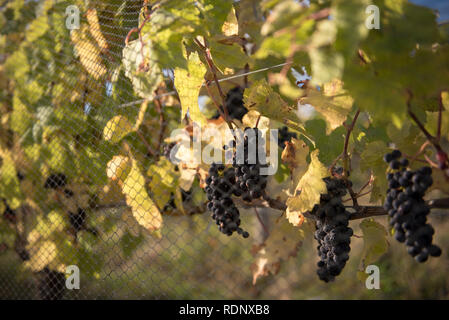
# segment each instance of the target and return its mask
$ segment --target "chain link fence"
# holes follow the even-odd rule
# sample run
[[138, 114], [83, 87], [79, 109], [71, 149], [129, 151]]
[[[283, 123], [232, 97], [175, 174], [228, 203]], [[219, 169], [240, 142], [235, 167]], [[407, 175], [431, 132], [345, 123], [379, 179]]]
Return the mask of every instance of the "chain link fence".
[[[173, 85], [173, 70], [163, 70], [158, 77], [165, 77], [153, 94], [143, 98], [155, 67], [141, 47], [124, 60], [126, 43], [138, 44], [139, 38], [135, 30], [147, 2], [135, 1], [15, 1], [1, 1], [0, 8], [3, 19], [1, 64], [7, 65], [2, 71], [2, 92], [0, 101], [2, 110], [1, 146], [2, 176], [0, 239], [0, 299], [128, 299], [259, 298], [263, 288], [271, 288], [267, 297], [280, 297], [289, 283], [281, 278], [268, 280], [258, 287], [252, 285], [252, 246], [263, 241], [270, 223], [269, 211], [263, 208], [255, 215], [253, 210], [242, 208], [242, 221], [253, 235], [251, 241], [235, 236], [230, 238], [220, 234], [205, 208], [203, 196], [197, 177], [184, 190], [174, 177], [167, 189], [164, 173], [158, 175], [157, 169], [164, 154], [172, 145], [164, 141], [172, 127], [171, 122], [180, 120], [181, 112]], [[163, 216], [163, 228], [150, 233], [135, 217], [135, 211], [146, 214], [148, 200], [139, 198], [143, 182], [150, 199]], [[121, 165], [113, 160], [120, 152], [132, 155], [148, 173], [122, 181], [113, 179]], [[118, 115], [137, 120], [139, 124], [125, 139], [126, 143], [113, 145], [102, 141], [114, 131], [129, 130], [130, 123], [119, 121], [108, 128], [109, 121]], [[16, 75], [18, 79], [6, 79], [6, 68]], [[142, 78], [128, 74], [146, 69]], [[238, 86], [236, 79], [230, 79], [229, 87]], [[128, 63], [139, 70], [126, 69]], [[124, 197], [123, 188], [132, 189]]]

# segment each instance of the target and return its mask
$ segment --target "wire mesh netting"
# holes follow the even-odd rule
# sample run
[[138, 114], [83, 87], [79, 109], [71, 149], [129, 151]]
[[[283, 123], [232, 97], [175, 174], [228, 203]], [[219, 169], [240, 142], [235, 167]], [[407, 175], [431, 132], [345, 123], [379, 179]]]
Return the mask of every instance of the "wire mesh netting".
[[[252, 242], [236, 236], [228, 238], [220, 234], [205, 207], [205, 196], [201, 189], [198, 171], [171, 164], [167, 157], [176, 142], [167, 141], [170, 131], [179, 126], [181, 113], [173, 82], [173, 68], [158, 69], [171, 48], [158, 47], [140, 34], [143, 16], [152, 8], [143, 1], [4, 1], [0, 5], [2, 17], [2, 49], [0, 59], [5, 68], [0, 70], [2, 79], [1, 107], [2, 113], [1, 142], [2, 168], [0, 242], [0, 297], [9, 299], [168, 298], [245, 298], [259, 297], [260, 289], [252, 285], [252, 246], [264, 239], [269, 221], [267, 210], [261, 209], [256, 217], [253, 211], [242, 209], [241, 218], [252, 234]], [[233, 103], [242, 105], [243, 78], [240, 74], [223, 81], [223, 87], [236, 93]], [[276, 296], [287, 282], [280, 279], [262, 284], [276, 288], [269, 296]], [[167, 30], [155, 20], [151, 27], [160, 32]], [[6, 70], [14, 75], [14, 81], [6, 78]], [[72, 290], [68, 289], [65, 281], [72, 281]], [[210, 119], [218, 119], [215, 110]]]

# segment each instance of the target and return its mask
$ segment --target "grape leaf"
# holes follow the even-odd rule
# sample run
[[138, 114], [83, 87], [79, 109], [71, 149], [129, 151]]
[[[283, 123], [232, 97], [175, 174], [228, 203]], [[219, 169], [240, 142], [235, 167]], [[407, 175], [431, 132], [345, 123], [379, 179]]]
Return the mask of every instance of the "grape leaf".
[[256, 110], [266, 117], [284, 123], [288, 120], [298, 124], [299, 120], [296, 114], [296, 110], [294, 107], [290, 106], [282, 99], [278, 93], [274, 92], [270, 85], [265, 81], [267, 80], [263, 79], [253, 83], [249, 88], [245, 89], [244, 96], [244, 106], [250, 110]]
[[363, 275], [366, 276], [364, 272], [366, 267], [367, 266], [377, 261], [382, 255], [386, 253], [389, 247], [389, 244], [387, 240], [388, 234], [384, 226], [377, 222], [372, 218], [368, 218], [363, 220], [360, 224], [360, 227], [362, 231], [364, 243], [361, 261], [360, 262], [358, 278], [362, 278]]
[[392, 124], [386, 126], [388, 136], [395, 145], [396, 148], [407, 154], [414, 154], [418, 151], [420, 146], [425, 142], [426, 138], [421, 134], [420, 130], [409, 121], [407, 121], [399, 128]]
[[288, 164], [291, 174], [292, 185], [296, 188], [301, 178], [305, 173], [307, 169], [307, 162], [306, 160], [309, 153], [309, 149], [307, 145], [303, 141], [292, 138], [291, 142], [287, 142], [286, 146], [282, 153], [281, 160]]
[[29, 260], [24, 263], [24, 266], [31, 269], [32, 271], [37, 272], [41, 270], [52, 262], [56, 258], [58, 251], [56, 244], [52, 241], [48, 240], [46, 241], [40, 242], [30, 250], [31, 252], [31, 256]]
[[242, 0], [235, 3], [236, 14], [238, 18], [238, 28], [240, 37], [245, 37], [245, 35], [248, 35], [253, 43], [259, 44], [261, 39], [261, 35], [260, 31], [263, 21], [263, 14], [261, 6], [261, 2], [258, 0]]
[[90, 8], [87, 10], [86, 17], [89, 24], [89, 30], [95, 40], [100, 48], [104, 50], [108, 48], [108, 45], [106, 40], [101, 30], [97, 12], [98, 11], [94, 8]]
[[77, 52], [79, 56], [81, 63], [86, 70], [94, 79], [98, 80], [103, 77], [107, 73], [107, 69], [103, 62], [100, 49], [97, 44], [92, 41], [87, 35], [86, 29], [85, 28], [78, 30], [74, 30], [71, 33], [71, 37], [74, 44]]
[[192, 121], [197, 122], [202, 125], [206, 123], [206, 119], [199, 109], [198, 98], [201, 87], [204, 81], [204, 76], [206, 73], [206, 68], [200, 60], [197, 51], [190, 54], [188, 61], [188, 69], [175, 68], [174, 72], [175, 78], [174, 83], [180, 99], [182, 108], [182, 120], [187, 115], [187, 111]]
[[163, 157], [156, 163], [151, 165], [146, 173], [150, 179], [149, 187], [158, 206], [162, 208], [168, 203], [171, 197], [171, 193], [174, 192], [177, 187], [179, 179], [179, 174], [175, 172], [175, 166], [167, 158]]
[[212, 34], [220, 33], [223, 25], [229, 13], [233, 7], [232, 5], [232, 1], [220, 1], [218, 2], [214, 0], [200, 0], [199, 3], [201, 3], [200, 10], [202, 11], [204, 19], [206, 20], [202, 22], [207, 26], [208, 31]]
[[359, 42], [367, 37], [369, 30], [365, 24], [368, 15], [365, 12], [366, 8], [371, 4], [369, 0], [349, 1], [343, 0], [332, 1], [332, 16], [335, 22], [335, 26], [337, 29], [337, 33], [335, 41], [335, 49], [343, 54], [346, 60], [351, 58], [355, 55]]
[[11, 129], [18, 133], [20, 136], [24, 135], [27, 130], [32, 126], [33, 120], [31, 115], [26, 106], [17, 95], [14, 95], [13, 100], [13, 110], [10, 119], [10, 123]]
[[295, 257], [304, 240], [304, 230], [299, 230], [293, 227], [282, 218], [273, 229], [268, 237], [263, 244], [254, 246], [252, 251], [255, 258], [255, 260], [251, 266], [251, 269], [253, 273], [253, 285], [255, 285], [259, 277], [271, 274], [275, 275], [279, 272], [282, 261], [286, 261], [289, 257]]
[[12, 209], [17, 209], [21, 204], [24, 199], [24, 197], [21, 191], [19, 181], [17, 177], [17, 174], [12, 155], [9, 150], [0, 150], [1, 163], [0, 172], [0, 197], [6, 199], [6, 201], [11, 208]]
[[343, 76], [344, 63], [344, 59], [342, 54], [331, 49], [331, 44], [335, 41], [337, 34], [337, 30], [334, 20], [325, 20], [318, 23], [316, 29], [311, 38], [309, 53], [311, 63], [312, 75], [312, 83], [319, 85], [326, 83], [334, 79], [339, 79]]
[[383, 159], [384, 154], [390, 151], [387, 146], [384, 142], [380, 141], [372, 141], [374, 142], [367, 143], [364, 150], [361, 154], [360, 170], [365, 171], [371, 171], [374, 177], [370, 201], [372, 202], [376, 202], [384, 199], [385, 195], [385, 190], [387, 189], [386, 170], [387, 166]]
[[212, 58], [215, 64], [223, 74], [226, 68], [232, 68], [230, 69], [238, 68], [245, 64], [249, 62], [249, 57], [245, 54], [241, 46], [234, 44], [223, 44], [216, 41], [210, 41], [209, 45]]
[[127, 205], [131, 207], [133, 215], [137, 222], [146, 229], [150, 231], [154, 231], [161, 228], [162, 224], [162, 217], [157, 207], [149, 196], [145, 188], [145, 180], [138, 167], [136, 160], [133, 159], [131, 170], [125, 179], [122, 184], [122, 190], [125, 195]]
[[139, 246], [139, 245], [143, 243], [144, 239], [143, 235], [138, 235], [137, 237], [133, 235], [128, 231], [121, 237], [120, 241], [120, 245], [122, 249], [123, 253], [126, 258], [129, 258], [135, 251]]
[[129, 157], [118, 155], [117, 156], [113, 156], [113, 158], [108, 162], [107, 167], [107, 175], [110, 179], [124, 182], [131, 169], [131, 161]]
[[31, 43], [35, 42], [38, 38], [42, 37], [49, 29], [49, 24], [48, 17], [45, 13], [32, 21], [28, 27], [26, 33], [26, 41], [30, 43]]
[[306, 91], [306, 95], [299, 100], [302, 105], [310, 104], [324, 117], [329, 125], [326, 126], [328, 135], [333, 130], [341, 125], [345, 121], [348, 114], [351, 110], [353, 104], [353, 100], [343, 88], [343, 83], [337, 79], [333, 79], [332, 81], [324, 84], [321, 90], [312, 87], [308, 87]]
[[222, 31], [225, 36], [230, 37], [236, 35], [238, 35], [238, 21], [236, 15], [235, 9], [231, 8], [229, 12], [225, 22], [224, 22], [222, 27]]
[[143, 38], [144, 44], [142, 47], [142, 43], [139, 39], [129, 42], [128, 45], [123, 49], [122, 56], [123, 54], [122, 62], [125, 71], [125, 75], [131, 80], [134, 90], [140, 97], [145, 98], [152, 97], [154, 91], [163, 79], [161, 70], [156, 62], [158, 58], [152, 48], [152, 43], [149, 39]]
[[114, 144], [119, 142], [129, 133], [133, 130], [133, 126], [126, 117], [121, 115], [117, 115], [112, 118], [106, 125], [103, 130], [103, 134], [104, 140], [109, 141]]
[[299, 181], [296, 187], [294, 195], [287, 200], [287, 210], [286, 215], [289, 221], [294, 225], [300, 225], [303, 220], [303, 213], [312, 210], [315, 205], [319, 203], [321, 194], [327, 193], [326, 183], [322, 180], [329, 175], [327, 168], [319, 161], [318, 156], [319, 151], [315, 150], [310, 154], [311, 160], [307, 170]]

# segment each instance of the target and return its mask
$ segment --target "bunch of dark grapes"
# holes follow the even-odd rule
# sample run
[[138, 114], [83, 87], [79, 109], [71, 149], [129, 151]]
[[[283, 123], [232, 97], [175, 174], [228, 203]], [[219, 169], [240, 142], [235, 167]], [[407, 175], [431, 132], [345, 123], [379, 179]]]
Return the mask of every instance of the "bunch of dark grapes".
[[[232, 119], [237, 119], [241, 121], [243, 117], [248, 111], [244, 106], [243, 99], [243, 95], [244, 89], [240, 85], [229, 90], [226, 95], [225, 101], [228, 113], [228, 116]], [[221, 116], [217, 113], [213, 118], [218, 118]], [[221, 106], [220, 107], [222, 112], [224, 112]]]
[[430, 255], [436, 257], [441, 256], [441, 249], [432, 243], [434, 231], [433, 227], [427, 223], [427, 216], [431, 209], [423, 199], [426, 191], [433, 183], [432, 176], [432, 169], [426, 166], [414, 171], [407, 168], [408, 164], [408, 160], [404, 158], [400, 159], [402, 155], [399, 150], [395, 150], [384, 156], [384, 160], [388, 163], [390, 168], [393, 172], [388, 173], [387, 176], [389, 187], [384, 205], [384, 209], [387, 211], [390, 218], [390, 225], [394, 227], [396, 240], [406, 244], [408, 253], [417, 261], [421, 263], [426, 261]]
[[85, 209], [79, 208], [78, 208], [76, 213], [68, 211], [69, 216], [69, 220], [70, 224], [73, 229], [76, 240], [79, 232], [84, 230], [90, 233], [95, 236], [98, 236], [98, 231], [97, 229], [93, 227], [89, 227], [87, 224], [87, 214]]
[[[241, 196], [244, 201], [251, 201], [262, 196], [267, 184], [267, 175], [262, 175], [260, 172], [261, 168], [267, 168], [265, 153], [259, 154], [258, 150], [264, 146], [266, 140], [262, 137], [262, 133], [256, 128], [246, 128], [244, 134], [243, 143], [244, 155], [243, 159], [237, 159], [236, 153], [234, 154], [233, 163], [236, 180], [236, 186], [235, 195]], [[250, 152], [255, 152], [255, 154], [250, 154]], [[254, 134], [250, 134], [252, 130]]]
[[326, 282], [333, 281], [341, 272], [349, 258], [350, 244], [350, 238], [353, 234], [353, 230], [348, 226], [350, 214], [345, 208], [342, 202], [342, 198], [346, 193], [346, 185], [344, 180], [332, 178], [324, 178], [327, 188], [327, 194], [322, 194], [320, 200], [320, 204], [315, 206], [311, 213], [317, 217], [316, 226], [315, 238], [318, 242], [318, 253], [320, 260], [317, 265], [318, 267], [317, 273], [320, 279]]
[[[227, 168], [223, 165], [212, 164], [206, 183], [205, 189], [209, 202], [207, 206], [212, 213], [212, 217], [219, 226], [220, 231], [228, 235], [232, 235], [235, 231], [240, 234], [245, 238], [249, 236], [249, 233], [240, 228], [240, 214], [232, 199], [232, 195], [240, 197], [245, 201], [250, 201], [262, 197], [267, 184], [267, 175], [262, 175], [260, 171], [262, 168], [267, 167], [266, 161], [266, 157], [264, 153], [259, 154], [258, 150], [264, 146], [265, 142], [260, 131], [256, 128], [246, 128], [241, 142], [243, 145], [236, 146], [233, 140], [230, 145], [224, 147], [224, 149], [235, 148], [233, 155], [233, 167]], [[237, 150], [244, 150], [240, 160], [240, 154]], [[254, 151], [256, 154], [249, 154]]]
[[297, 134], [294, 132], [292, 132], [288, 131], [288, 127], [285, 126], [278, 130], [278, 143], [279, 147], [284, 148], [286, 142], [290, 142], [292, 138], [297, 138]]
[[246, 238], [250, 235], [240, 227], [240, 213], [238, 209], [235, 205], [231, 197], [235, 190], [236, 177], [233, 168], [226, 168], [222, 165], [212, 164], [209, 170], [209, 175], [206, 181], [206, 186], [205, 190], [209, 201], [207, 207], [212, 213], [212, 217], [216, 222], [221, 232], [229, 236], [236, 232]]
[[3, 217], [8, 221], [14, 224], [18, 221], [17, 220], [16, 212], [10, 208], [10, 207], [4, 199], [3, 200], [5, 207], [5, 209], [3, 213]]
[[50, 270], [49, 268], [45, 267], [41, 272], [41, 277], [39, 281], [38, 286], [39, 297], [43, 300], [59, 300], [63, 297], [65, 286], [65, 281], [66, 281], [64, 273], [59, 272], [54, 270]]
[[62, 173], [53, 173], [55, 174], [51, 174], [46, 180], [44, 186], [44, 188], [49, 189], [56, 189], [64, 187], [67, 183], [67, 179], [65, 175]]

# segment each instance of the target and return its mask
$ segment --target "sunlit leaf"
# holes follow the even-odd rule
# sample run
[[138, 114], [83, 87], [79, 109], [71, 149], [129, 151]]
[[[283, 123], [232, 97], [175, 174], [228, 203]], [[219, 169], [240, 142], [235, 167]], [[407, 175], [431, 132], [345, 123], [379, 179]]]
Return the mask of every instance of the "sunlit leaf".
[[110, 141], [112, 143], [117, 143], [125, 137], [129, 133], [133, 130], [133, 127], [129, 120], [124, 116], [118, 115], [109, 120], [103, 130], [103, 136], [106, 141]]
[[295, 194], [287, 200], [287, 212], [286, 214], [289, 221], [294, 225], [300, 225], [303, 219], [302, 214], [313, 209], [314, 206], [319, 203], [321, 194], [327, 193], [326, 183], [322, 180], [328, 175], [328, 169], [318, 160], [318, 150], [315, 150], [310, 154], [311, 160], [307, 170], [299, 181], [295, 190]]
[[198, 53], [195, 52], [190, 54], [188, 61], [188, 69], [176, 68], [174, 72], [175, 78], [175, 86], [181, 101], [182, 111], [182, 120], [188, 112], [189, 116], [192, 120], [201, 124], [205, 124], [206, 120], [199, 108], [198, 101], [199, 92], [204, 81], [204, 76], [206, 73], [206, 68], [200, 60]]
[[131, 209], [134, 217], [141, 226], [150, 231], [154, 231], [162, 227], [162, 217], [157, 207], [149, 196], [146, 190], [144, 177], [141, 173], [135, 160], [132, 160], [132, 167], [129, 173], [123, 182], [122, 186], [122, 190], [126, 198], [126, 202]]

